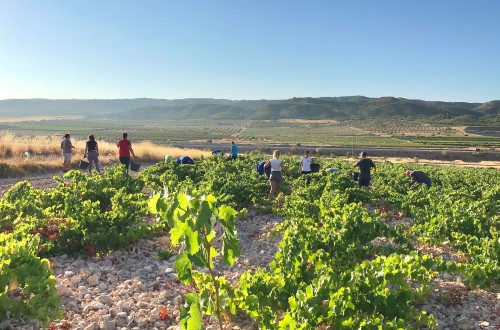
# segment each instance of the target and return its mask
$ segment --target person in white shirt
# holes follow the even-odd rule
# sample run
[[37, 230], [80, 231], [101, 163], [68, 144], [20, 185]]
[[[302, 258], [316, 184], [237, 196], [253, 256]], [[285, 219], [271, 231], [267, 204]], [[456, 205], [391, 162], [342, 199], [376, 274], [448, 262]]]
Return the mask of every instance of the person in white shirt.
[[272, 201], [278, 196], [281, 191], [282, 181], [283, 181], [282, 172], [285, 168], [281, 159], [279, 159], [280, 155], [280, 150], [274, 150], [273, 155], [273, 159], [267, 160], [264, 166], [267, 167], [271, 166], [271, 174], [269, 178], [270, 186], [270, 192], [269, 199]]
[[300, 158], [299, 172], [302, 174], [309, 174], [311, 173], [311, 169], [312, 157], [310, 157], [309, 152], [307, 149], [304, 153], [304, 156]]

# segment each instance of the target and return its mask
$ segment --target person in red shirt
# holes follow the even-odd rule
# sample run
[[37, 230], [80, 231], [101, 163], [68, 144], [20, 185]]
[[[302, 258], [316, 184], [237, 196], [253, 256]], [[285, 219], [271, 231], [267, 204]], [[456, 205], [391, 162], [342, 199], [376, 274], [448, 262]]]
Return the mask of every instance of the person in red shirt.
[[128, 135], [127, 133], [123, 133], [123, 139], [122, 139], [118, 141], [117, 145], [119, 152], [119, 159], [120, 163], [125, 165], [128, 171], [129, 168], [130, 162], [130, 155], [131, 155], [135, 157], [134, 151], [133, 151], [131, 142], [128, 139]]

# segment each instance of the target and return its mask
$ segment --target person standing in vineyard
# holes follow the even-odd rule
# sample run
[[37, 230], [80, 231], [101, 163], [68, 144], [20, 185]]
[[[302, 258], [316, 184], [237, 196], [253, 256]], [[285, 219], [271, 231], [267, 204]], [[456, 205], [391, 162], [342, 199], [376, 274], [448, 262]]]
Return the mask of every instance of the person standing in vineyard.
[[376, 167], [374, 163], [371, 159], [367, 158], [367, 153], [364, 151], [360, 153], [361, 159], [354, 164], [355, 167], [359, 167], [360, 171], [358, 178], [358, 183], [360, 187], [363, 187], [364, 191], [367, 192], [369, 191], [369, 187], [371, 178], [370, 172], [371, 168], [374, 168], [374, 173], [376, 173]]
[[281, 191], [282, 181], [283, 181], [282, 172], [285, 168], [281, 159], [279, 159], [280, 155], [280, 150], [274, 150], [273, 154], [273, 158], [269, 160], [265, 163], [264, 167], [271, 167], [271, 174], [269, 178], [270, 186], [270, 193], [269, 198], [271, 202], [278, 196]]
[[89, 173], [91, 173], [92, 172], [93, 164], [95, 164], [96, 171], [100, 173], [99, 158], [98, 160], [99, 152], [98, 145], [93, 134], [88, 136], [89, 140], [86, 143], [86, 145], [84, 153], [84, 158], [88, 157], [89, 167]]
[[304, 175], [305, 174], [309, 174], [311, 173], [311, 169], [312, 157], [310, 157], [309, 152], [307, 149], [304, 153], [304, 156], [300, 158], [299, 172]]
[[238, 155], [238, 147], [239, 146], [235, 145], [234, 141], [232, 141], [231, 152], [231, 154], [229, 158], [227, 159], [233, 160], [237, 159]]
[[411, 178], [411, 182], [409, 184], [410, 187], [415, 184], [419, 185], [423, 183], [429, 188], [431, 187], [432, 183], [431, 179], [428, 177], [426, 173], [422, 171], [417, 171], [407, 170], [406, 169], [405, 174]]
[[72, 145], [72, 143], [70, 139], [70, 134], [65, 134], [63, 139], [61, 143], [61, 147], [63, 155], [63, 170], [64, 172], [68, 172], [71, 166], [72, 153], [72, 149], [76, 148]]
[[136, 157], [132, 148], [132, 144], [131, 143], [128, 139], [128, 135], [127, 133], [123, 133], [123, 139], [118, 141], [117, 145], [119, 152], [119, 159], [120, 163], [125, 165], [128, 171], [130, 163], [130, 155]]

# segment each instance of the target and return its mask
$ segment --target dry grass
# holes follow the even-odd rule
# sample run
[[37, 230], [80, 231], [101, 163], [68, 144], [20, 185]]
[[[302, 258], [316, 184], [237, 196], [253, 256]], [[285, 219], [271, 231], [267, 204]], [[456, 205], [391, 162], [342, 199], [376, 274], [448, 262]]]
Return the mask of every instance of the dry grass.
[[70, 115], [68, 116], [40, 116], [18, 117], [4, 117], [0, 118], [0, 123], [13, 123], [30, 121], [34, 121], [55, 120], [63, 120], [80, 119], [84, 117], [80, 115]]
[[[57, 171], [62, 170], [62, 158], [60, 144], [62, 138], [59, 136], [18, 136], [9, 132], [0, 133], [0, 177], [8, 177]], [[211, 152], [197, 149], [186, 149], [157, 145], [154, 144], [149, 141], [144, 141], [137, 143], [133, 143], [133, 150], [137, 157], [136, 162], [143, 163], [150, 163], [163, 161], [167, 154], [175, 158], [182, 156], [188, 156], [194, 159], [211, 156]], [[118, 162], [118, 152], [116, 144], [103, 141], [99, 142], [100, 162], [104, 165], [109, 165]], [[78, 140], [72, 139], [72, 142], [75, 147], [73, 159], [73, 163], [76, 164], [83, 158], [86, 140]]]

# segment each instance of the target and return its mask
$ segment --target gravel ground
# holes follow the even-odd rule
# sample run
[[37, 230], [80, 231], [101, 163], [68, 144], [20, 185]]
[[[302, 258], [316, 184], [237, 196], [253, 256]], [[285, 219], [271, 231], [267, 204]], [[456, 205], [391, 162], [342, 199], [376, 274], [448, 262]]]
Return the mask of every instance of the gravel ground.
[[[113, 329], [178, 329], [177, 325], [180, 306], [184, 303], [184, 294], [192, 289], [177, 281], [173, 264], [173, 258], [167, 261], [158, 259], [158, 252], [170, 244], [167, 236], [139, 242], [129, 249], [114, 252], [103, 258], [74, 258], [64, 255], [51, 259], [58, 282], [57, 289], [62, 299], [62, 308], [65, 313], [65, 319], [54, 322], [56, 329], [78, 329], [82, 330]], [[464, 285], [459, 277], [444, 273], [434, 279], [434, 291], [430, 299], [420, 308], [434, 314], [440, 323], [440, 329], [500, 329], [500, 295], [498, 287], [485, 290], [471, 290]], [[236, 222], [242, 250], [241, 256], [232, 267], [218, 266], [217, 271], [235, 282], [242, 272], [259, 267], [267, 267], [277, 250], [281, 237], [269, 237], [264, 235], [280, 223], [281, 218], [269, 215], [260, 215], [251, 212], [246, 218]], [[461, 257], [451, 248], [450, 243], [439, 246], [418, 245], [420, 250], [454, 260]], [[232, 321], [225, 325], [226, 329], [258, 329], [257, 324], [243, 315], [236, 315]], [[36, 321], [12, 320], [0, 324], [0, 329], [41, 329]], [[56, 186], [52, 175], [27, 178], [36, 188], [47, 188]], [[20, 179], [0, 180], [0, 197], [13, 184]], [[204, 321], [207, 329], [217, 329], [216, 320], [212, 317], [205, 317]], [[161, 308], [166, 308], [167, 314], [166, 320], [161, 320], [160, 313]], [[378, 243], [385, 244], [382, 238]]]

